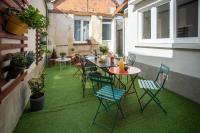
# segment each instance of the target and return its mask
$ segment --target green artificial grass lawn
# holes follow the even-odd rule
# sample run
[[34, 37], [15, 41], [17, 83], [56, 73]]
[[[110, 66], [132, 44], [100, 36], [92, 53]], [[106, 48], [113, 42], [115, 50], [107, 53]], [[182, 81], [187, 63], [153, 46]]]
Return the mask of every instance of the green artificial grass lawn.
[[[94, 97], [93, 92], [90, 88], [86, 89], [86, 95], [84, 99], [82, 96], [82, 92], [81, 79], [76, 77], [72, 76], [75, 70], [74, 68], [69, 66], [64, 70], [60, 71], [58, 67], [46, 68], [45, 71], [48, 75], [46, 77], [45, 98], [45, 106], [43, 110], [36, 112], [29, 112], [29, 104], [20, 119], [13, 133], [102, 133], [107, 131], [96, 125], [92, 125], [92, 121], [99, 103], [95, 96]], [[128, 95], [127, 97], [122, 100], [122, 107], [125, 114], [125, 119], [121, 118], [120, 114], [118, 115], [117, 124], [114, 132], [119, 133], [165, 133], [195, 133], [200, 132], [200, 105], [193, 102], [171, 92], [165, 90], [160, 93], [159, 98], [169, 114], [165, 115], [159, 107], [153, 102], [141, 113], [135, 94]], [[110, 117], [104, 113], [101, 113], [96, 120], [97, 123], [104, 123], [111, 127]], [[143, 91], [137, 87], [140, 96]]]

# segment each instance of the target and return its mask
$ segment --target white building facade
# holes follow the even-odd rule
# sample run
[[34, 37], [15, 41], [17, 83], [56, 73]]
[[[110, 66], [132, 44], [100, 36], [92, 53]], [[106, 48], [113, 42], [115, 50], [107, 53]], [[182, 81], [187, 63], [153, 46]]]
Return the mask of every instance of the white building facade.
[[196, 102], [200, 103], [200, 59], [199, 61], [200, 55], [200, 0], [130, 0], [128, 6], [128, 14], [127, 35], [128, 41], [125, 42], [126, 56], [130, 52], [134, 53], [138, 56], [136, 60], [137, 64], [142, 70], [141, 76], [151, 79], [155, 77], [161, 63], [165, 64], [171, 68], [171, 72], [166, 87], [170, 90], [186, 97]]

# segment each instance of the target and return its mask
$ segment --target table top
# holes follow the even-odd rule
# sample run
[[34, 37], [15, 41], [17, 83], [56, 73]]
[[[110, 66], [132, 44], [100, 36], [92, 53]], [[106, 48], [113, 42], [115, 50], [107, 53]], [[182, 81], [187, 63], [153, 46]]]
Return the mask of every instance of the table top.
[[114, 59], [112, 63], [110, 57], [106, 57], [106, 59], [102, 62], [100, 58], [99, 57], [95, 58], [95, 56], [86, 56], [86, 59], [91, 62], [97, 66], [101, 68], [105, 68], [117, 66], [119, 61], [120, 60]]
[[125, 71], [120, 71], [119, 67], [113, 67], [109, 68], [109, 72], [113, 74], [120, 75], [135, 75], [141, 72], [141, 70], [139, 68], [130, 66], [129, 67], [127, 71], [123, 70]]
[[57, 58], [56, 61], [62, 62], [71, 61], [71, 58]]

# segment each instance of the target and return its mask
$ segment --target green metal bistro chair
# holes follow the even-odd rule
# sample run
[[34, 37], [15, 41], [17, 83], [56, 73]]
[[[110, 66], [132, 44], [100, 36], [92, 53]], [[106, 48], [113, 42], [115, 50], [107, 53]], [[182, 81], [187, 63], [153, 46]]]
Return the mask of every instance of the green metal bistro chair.
[[136, 58], [136, 55], [132, 53], [128, 53], [128, 55], [126, 59], [126, 63], [128, 63], [125, 65], [132, 66], [133, 66], [135, 62]]
[[85, 97], [85, 93], [86, 85], [88, 81], [88, 75], [90, 74], [101, 75], [101, 73], [97, 71], [96, 67], [93, 66], [89, 64], [90, 65], [86, 64], [89, 62], [85, 61], [85, 58], [83, 57], [81, 57], [81, 62], [80, 60], [82, 72], [82, 85], [83, 93], [83, 97]]
[[139, 87], [144, 89], [145, 93], [144, 91], [143, 95], [139, 98], [140, 102], [144, 97], [146, 95], [150, 96], [150, 98], [143, 106], [141, 110], [144, 111], [144, 110], [147, 106], [152, 100], [162, 109], [165, 114], [168, 112], [162, 107], [161, 103], [157, 97], [156, 97], [162, 89], [163, 88], [166, 81], [168, 77], [168, 74], [170, 70], [170, 68], [163, 64], [161, 64], [160, 69], [155, 80], [154, 81], [152, 80], [146, 80], [140, 79], [138, 80], [139, 86]]
[[103, 111], [105, 110], [107, 114], [111, 117], [113, 113], [111, 111], [111, 106], [116, 105], [116, 113], [113, 118], [111, 131], [112, 133], [114, 129], [116, 124], [116, 120], [118, 113], [119, 110], [121, 114], [124, 119], [124, 115], [120, 104], [122, 98], [125, 93], [125, 91], [124, 89], [114, 88], [113, 83], [113, 79], [110, 75], [110, 77], [94, 75], [90, 75], [89, 78], [91, 79], [94, 93], [96, 97], [97, 97], [99, 101], [99, 105], [96, 112], [95, 116], [93, 120], [93, 124], [96, 124], [102, 127], [111, 130], [104, 124], [99, 124], [95, 123], [95, 121], [97, 117], [100, 112], [100, 108], [103, 107]]

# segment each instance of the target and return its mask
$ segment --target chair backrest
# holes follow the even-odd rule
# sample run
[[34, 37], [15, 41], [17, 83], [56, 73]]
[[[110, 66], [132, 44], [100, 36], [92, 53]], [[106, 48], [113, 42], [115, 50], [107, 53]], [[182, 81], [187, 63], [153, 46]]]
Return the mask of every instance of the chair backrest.
[[79, 56], [80, 61], [81, 65], [82, 73], [83, 76], [86, 76], [85, 64], [85, 60], [84, 56]]
[[161, 64], [159, 71], [155, 80], [156, 83], [159, 84], [159, 87], [163, 88], [164, 85], [168, 77], [169, 71], [170, 73], [170, 68], [167, 66], [163, 64]]
[[96, 93], [96, 91], [100, 88], [104, 86], [110, 86], [112, 89], [113, 97], [114, 97], [113, 82], [113, 78], [112, 77], [102, 76], [96, 74], [92, 74], [88, 76], [92, 83], [92, 87], [95, 95]]
[[127, 65], [132, 66], [134, 65], [136, 59], [136, 55], [132, 53], [128, 53], [128, 56], [126, 61], [127, 63]]

